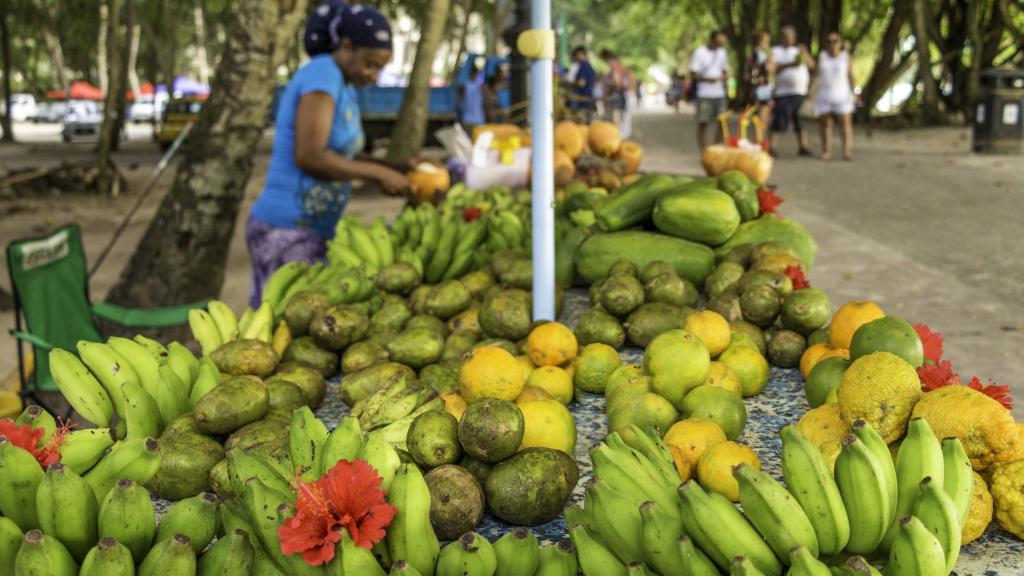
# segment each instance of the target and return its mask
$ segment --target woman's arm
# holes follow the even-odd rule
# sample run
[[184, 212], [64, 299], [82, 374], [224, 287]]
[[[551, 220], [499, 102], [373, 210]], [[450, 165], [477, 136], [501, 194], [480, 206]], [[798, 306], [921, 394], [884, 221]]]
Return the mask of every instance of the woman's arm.
[[349, 159], [327, 147], [335, 109], [334, 99], [328, 94], [320, 92], [311, 92], [301, 97], [295, 119], [294, 159], [297, 167], [318, 177], [338, 181], [345, 181], [357, 179], [373, 180], [378, 182], [385, 193], [392, 195], [403, 195], [408, 188], [408, 182], [405, 176], [397, 171], [382, 165], [357, 159]]

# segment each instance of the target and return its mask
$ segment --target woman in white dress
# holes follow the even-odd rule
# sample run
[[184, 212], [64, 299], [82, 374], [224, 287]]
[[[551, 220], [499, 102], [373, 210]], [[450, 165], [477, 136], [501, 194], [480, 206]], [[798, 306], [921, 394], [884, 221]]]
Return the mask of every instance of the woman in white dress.
[[826, 48], [819, 55], [817, 70], [817, 92], [813, 111], [819, 118], [821, 132], [822, 150], [821, 159], [827, 160], [831, 159], [833, 122], [839, 125], [843, 150], [843, 159], [852, 160], [852, 113], [854, 109], [854, 100], [851, 57], [843, 47], [842, 39], [834, 32], [828, 36]]

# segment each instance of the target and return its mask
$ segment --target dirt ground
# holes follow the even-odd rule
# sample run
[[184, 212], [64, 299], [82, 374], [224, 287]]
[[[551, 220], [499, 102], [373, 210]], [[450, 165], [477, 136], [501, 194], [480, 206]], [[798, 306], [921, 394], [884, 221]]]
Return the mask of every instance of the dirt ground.
[[[1024, 245], [1015, 241], [1018, 221], [1024, 213], [1024, 182], [1019, 157], [971, 155], [970, 134], [966, 127], [865, 132], [857, 130], [854, 162], [795, 158], [795, 140], [788, 136], [782, 142], [772, 179], [785, 202], [779, 211], [807, 226], [820, 245], [817, 262], [810, 276], [811, 283], [827, 291], [835, 307], [855, 297], [875, 300], [887, 311], [943, 332], [947, 357], [966, 380], [973, 375], [1011, 386], [1018, 401], [1014, 414], [1024, 418], [1024, 362], [1019, 351], [1024, 348]], [[41, 235], [68, 221], [81, 224], [88, 259], [94, 261], [151, 177], [160, 153], [144, 135], [134, 135], [117, 157], [130, 186], [118, 199], [55, 193], [33, 198], [0, 197], [0, 245], [25, 236]], [[645, 147], [644, 169], [689, 174], [700, 173], [692, 116], [651, 109], [637, 116], [633, 137]], [[249, 262], [242, 233], [249, 206], [259, 193], [269, 157], [270, 138], [264, 138], [234, 233], [222, 299], [238, 310], [245, 305], [249, 287]], [[93, 300], [101, 300], [118, 277], [172, 179], [173, 166], [161, 177], [90, 283]], [[0, 173], [11, 168], [46, 165], [92, 156], [94, 144], [47, 143], [37, 130], [25, 138], [36, 142], [0, 146]], [[348, 206], [363, 218], [395, 215], [402, 203], [375, 193], [356, 195]], [[13, 338], [0, 337], [0, 379], [16, 365]], [[0, 314], [0, 329], [14, 328], [11, 312]], [[9, 277], [1, 274], [0, 286], [9, 291]], [[812, 125], [812, 146], [817, 147], [817, 127]]]

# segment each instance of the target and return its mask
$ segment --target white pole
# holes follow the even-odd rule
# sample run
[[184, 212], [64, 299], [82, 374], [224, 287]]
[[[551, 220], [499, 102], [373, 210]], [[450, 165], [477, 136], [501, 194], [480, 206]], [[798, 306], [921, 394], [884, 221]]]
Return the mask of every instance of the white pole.
[[[533, 276], [533, 320], [555, 320], [555, 249], [554, 226], [553, 117], [552, 59], [547, 58], [532, 60], [530, 71], [530, 122], [532, 129], [532, 248]], [[551, 28], [551, 0], [530, 0], [532, 11], [532, 28], [536, 30], [546, 30]]]

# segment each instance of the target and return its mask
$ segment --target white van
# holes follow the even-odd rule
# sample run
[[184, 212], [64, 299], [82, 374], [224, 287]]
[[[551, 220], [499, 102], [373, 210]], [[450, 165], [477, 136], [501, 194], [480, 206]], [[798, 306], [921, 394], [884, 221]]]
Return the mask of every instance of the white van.
[[[15, 93], [11, 95], [11, 110], [10, 117], [13, 121], [24, 122], [37, 113], [37, 104], [34, 95], [26, 93]], [[6, 102], [0, 102], [0, 108], [6, 109]]]

